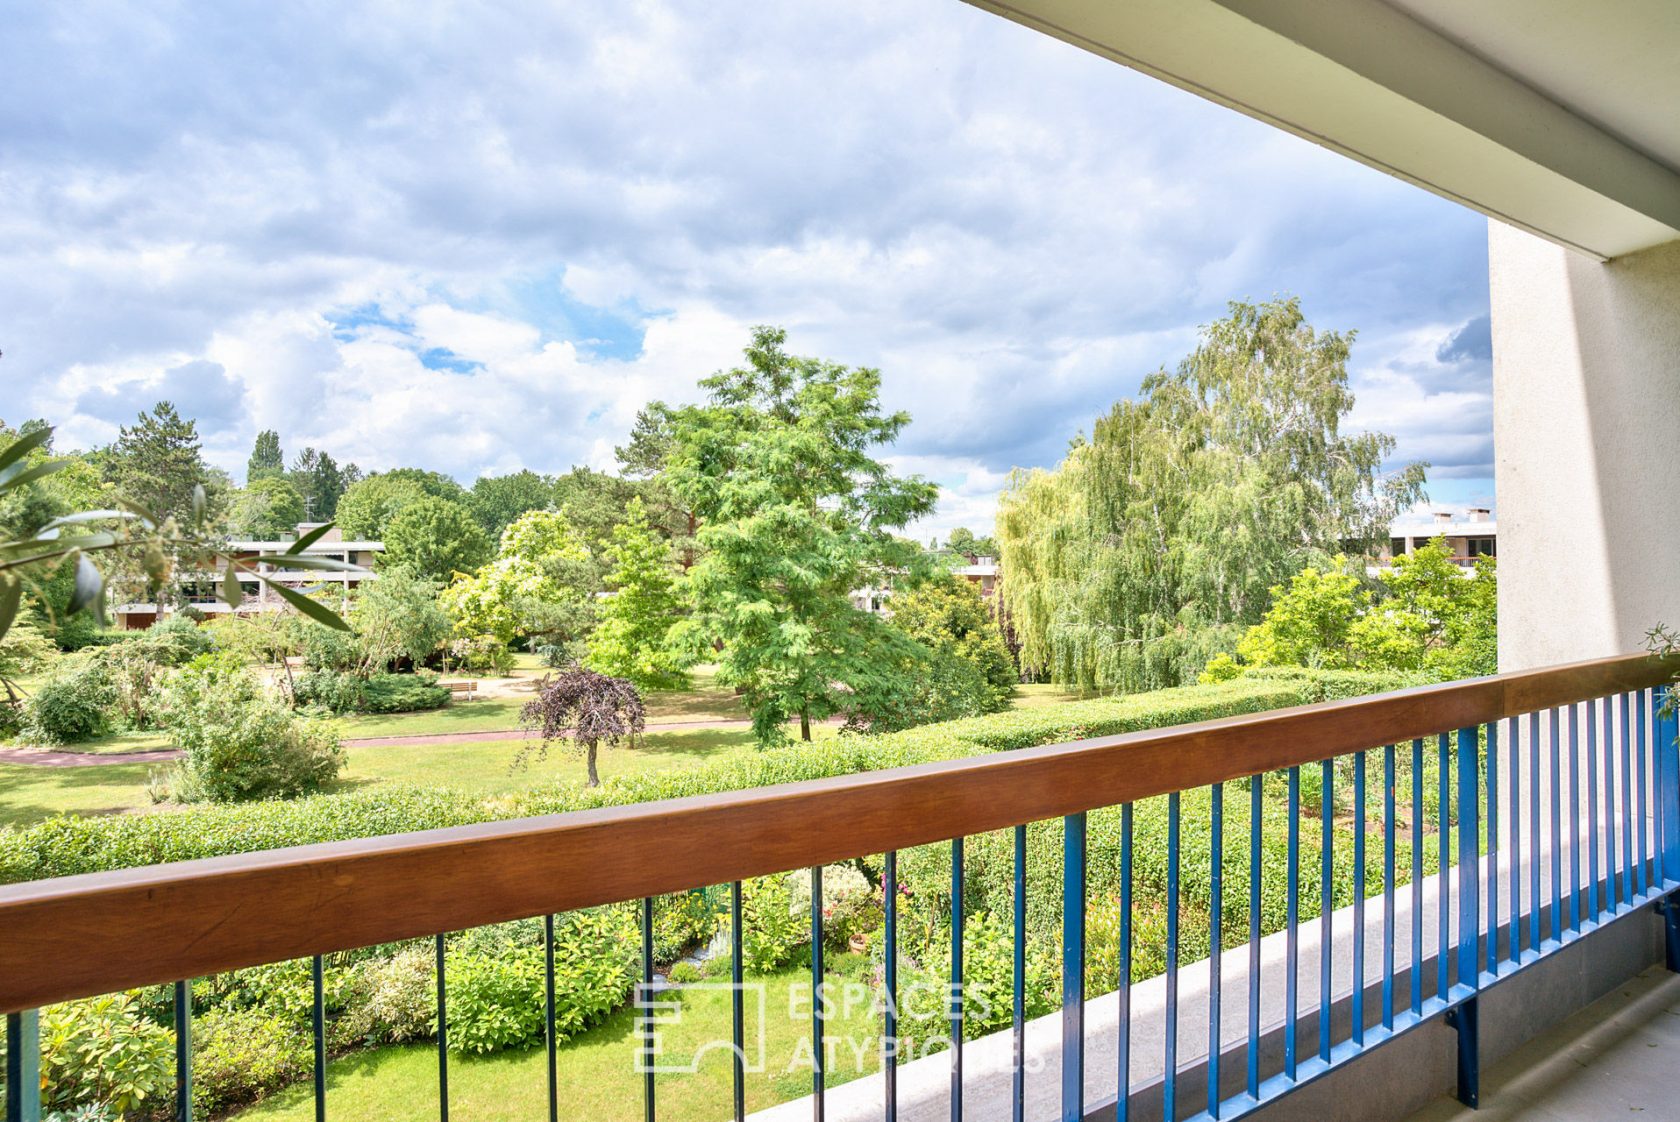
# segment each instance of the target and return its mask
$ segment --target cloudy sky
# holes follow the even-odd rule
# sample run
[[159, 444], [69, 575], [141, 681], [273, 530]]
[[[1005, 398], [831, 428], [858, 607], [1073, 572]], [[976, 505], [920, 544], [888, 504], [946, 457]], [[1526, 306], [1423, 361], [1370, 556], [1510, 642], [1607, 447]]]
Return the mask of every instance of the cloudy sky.
[[779, 4], [601, 3], [77, 3], [10, 4], [0, 48], [0, 418], [50, 417], [66, 445], [97, 445], [161, 397], [198, 419], [210, 459], [240, 476], [256, 430], [278, 428], [289, 454], [309, 443], [370, 470], [416, 464], [457, 475], [609, 465], [640, 404], [691, 397], [695, 378], [734, 362], [753, 323], [786, 325], [795, 351], [881, 368], [889, 404], [915, 416], [894, 457], [946, 487], [940, 513], [921, 532], [988, 526], [996, 493], [1014, 465], [1053, 465], [1071, 437], [1157, 366], [1174, 364], [1228, 299], [1298, 293], [1316, 325], [1359, 330], [1352, 366], [1359, 424], [1397, 434], [1400, 458], [1430, 460], [1431, 494], [1441, 504], [1491, 501], [1492, 449], [1484, 219], [1461, 208], [1166, 86], [952, 0], [788, 0]]

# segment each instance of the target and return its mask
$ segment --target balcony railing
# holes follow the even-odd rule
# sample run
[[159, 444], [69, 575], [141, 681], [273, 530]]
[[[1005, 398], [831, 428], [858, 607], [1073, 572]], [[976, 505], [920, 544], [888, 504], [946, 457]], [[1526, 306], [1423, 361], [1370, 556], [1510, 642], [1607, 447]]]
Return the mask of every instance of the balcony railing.
[[[950, 846], [952, 1119], [963, 1112], [964, 840], [999, 830], [1013, 835], [1013, 1117], [1025, 1116], [1024, 914], [1029, 825], [1060, 822], [1061, 953], [1060, 1119], [1077, 1122], [1101, 1104], [1085, 1101], [1088, 826], [1094, 814], [1118, 816], [1120, 873], [1117, 1119], [1127, 1118], [1131, 1095], [1134, 809], [1141, 800], [1166, 799], [1164, 1050], [1160, 1091], [1165, 1118], [1179, 1118], [1205, 1100], [1201, 1118], [1236, 1118], [1423, 1024], [1446, 1018], [1458, 1029], [1461, 1097], [1475, 1100], [1478, 996], [1607, 923], [1680, 890], [1680, 770], [1674, 717], [1662, 711], [1672, 667], [1633, 655], [996, 755], [720, 794], [72, 877], [0, 887], [0, 1010], [8, 1011], [11, 1070], [29, 1072], [36, 1007], [122, 989], [175, 982], [180, 1118], [190, 1116], [190, 978], [309, 956], [315, 961], [316, 1103], [325, 1118], [326, 1094], [320, 955], [428, 935], [436, 938], [440, 1118], [449, 1116], [444, 932], [614, 903], [640, 900], [642, 981], [652, 985], [654, 898], [705, 886], [730, 885], [734, 982], [742, 981], [742, 880], [795, 869], [811, 869], [812, 987], [823, 993], [822, 866], [862, 856], [884, 854], [884, 1045], [898, 1041], [898, 853], [929, 844]], [[1211, 813], [1207, 1049], [1196, 1088], [1182, 1074], [1179, 990], [1183, 795], [1207, 788]], [[1281, 797], [1287, 807], [1286, 1011], [1281, 1065], [1261, 1052], [1262, 804]], [[1243, 944], [1222, 926], [1226, 794], [1248, 802], [1248, 962], [1219, 949]], [[1320, 855], [1318, 982], [1306, 1011], [1301, 968], [1301, 832], [1317, 826]], [[1352, 976], [1335, 977], [1332, 930], [1338, 814], [1351, 819]], [[1222, 989], [1241, 980], [1247, 999], [1246, 1043], [1221, 1034]], [[824, 1007], [812, 1001], [813, 1116], [823, 1120]], [[744, 1117], [741, 992], [734, 991], [734, 1115]], [[883, 1118], [897, 1119], [896, 1067], [888, 1061], [879, 1080]], [[1425, 850], [1435, 848], [1434, 931], [1426, 929]], [[1302, 772], [1320, 781], [1318, 820], [1303, 819]], [[1344, 1034], [1323, 1014], [1351, 986], [1352, 1016]], [[12, 1078], [14, 1119], [32, 1117], [26, 1079]], [[1411, 907], [1396, 910], [1403, 846], [1409, 855]], [[1381, 846], [1381, 891], [1368, 892], [1368, 847]], [[555, 1075], [551, 973], [547, 1012], [550, 1081]], [[643, 1084], [645, 1118], [657, 1118], [652, 1071]], [[1367, 936], [1366, 908], [1380, 909], [1379, 938]]]

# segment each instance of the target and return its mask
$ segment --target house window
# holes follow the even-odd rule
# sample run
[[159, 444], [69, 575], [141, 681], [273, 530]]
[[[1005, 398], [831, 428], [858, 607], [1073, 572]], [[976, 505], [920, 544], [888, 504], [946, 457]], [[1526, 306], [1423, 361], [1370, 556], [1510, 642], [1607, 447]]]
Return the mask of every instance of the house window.
[[1492, 557], [1496, 556], [1496, 538], [1472, 538], [1467, 540], [1467, 554], [1471, 557], [1487, 556]]

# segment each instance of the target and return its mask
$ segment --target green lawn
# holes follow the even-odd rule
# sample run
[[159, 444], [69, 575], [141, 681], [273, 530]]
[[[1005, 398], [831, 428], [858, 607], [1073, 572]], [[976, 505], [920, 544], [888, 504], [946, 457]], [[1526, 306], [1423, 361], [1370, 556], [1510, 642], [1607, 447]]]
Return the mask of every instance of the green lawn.
[[[488, 796], [521, 790], [558, 779], [582, 782], [587, 777], [583, 756], [568, 745], [552, 745], [546, 760], [531, 759], [526, 767], [513, 771], [515, 755], [527, 743], [507, 740], [465, 744], [349, 747], [339, 784], [342, 788], [384, 782], [445, 787], [471, 794]], [[738, 729], [651, 732], [633, 748], [601, 749], [598, 759], [598, 771], [604, 777], [660, 771], [754, 751], [749, 731]]]
[[[334, 789], [345, 790], [389, 782], [451, 789], [475, 796], [490, 796], [522, 790], [556, 780], [583, 782], [587, 775], [582, 755], [566, 745], [552, 745], [547, 760], [532, 759], [526, 767], [514, 771], [513, 763], [522, 741], [491, 741], [478, 743], [347, 747], [346, 764]], [[0, 825], [27, 826], [58, 813], [97, 814], [149, 809], [152, 805], [142, 786], [150, 771], [168, 764], [117, 763], [80, 767], [50, 767], [0, 763]], [[751, 733], [744, 729], [704, 729], [649, 733], [633, 748], [601, 749], [597, 767], [603, 777], [660, 771], [754, 751]]]
[[1084, 692], [1062, 685], [1048, 683], [1018, 684], [1011, 708], [1019, 709], [1045, 707], [1069, 701], [1086, 700], [1104, 695], [1093, 692]]
[[58, 768], [0, 763], [0, 825], [26, 826], [62, 812], [88, 815], [121, 812], [151, 806], [142, 786], [150, 770], [163, 765], [138, 763]]
[[[356, 1119], [360, 1122], [402, 1122], [436, 1115], [438, 1095], [436, 1046], [422, 1043], [352, 1054], [329, 1063], [327, 1086], [328, 1117]], [[627, 1007], [557, 1050], [557, 1072], [564, 1117], [604, 1122], [641, 1122], [643, 1077], [633, 1067], [638, 1044], [635, 1012]], [[746, 1107], [749, 1112], [808, 1094], [811, 1089], [809, 976], [799, 969], [764, 978], [764, 1016], [760, 1018], [756, 996], [745, 1002], [749, 1059], [755, 1059], [760, 1023], [764, 1031], [763, 1070], [746, 1074]], [[485, 1122], [518, 1122], [547, 1115], [546, 1051], [541, 1048], [482, 1057], [449, 1056], [450, 1114]], [[880, 1023], [859, 983], [830, 975], [828, 993], [833, 1012], [826, 1019], [829, 1059], [826, 1085], [833, 1086], [878, 1069]], [[656, 1076], [658, 1114], [665, 1122], [717, 1122], [731, 1116], [732, 1074], [728, 1048], [718, 1046], [701, 1055], [696, 1072]], [[688, 1060], [707, 1042], [730, 1040], [730, 996], [725, 990], [694, 990], [683, 996], [680, 1023], [659, 1026], [662, 1063]], [[312, 1089], [306, 1081], [236, 1116], [242, 1120], [306, 1121], [314, 1118]]]

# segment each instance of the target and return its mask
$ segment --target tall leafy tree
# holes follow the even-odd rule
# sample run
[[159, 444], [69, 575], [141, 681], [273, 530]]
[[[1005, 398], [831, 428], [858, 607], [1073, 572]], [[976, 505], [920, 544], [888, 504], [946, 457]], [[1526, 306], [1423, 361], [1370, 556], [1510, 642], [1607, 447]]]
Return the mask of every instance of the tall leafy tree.
[[986, 692], [980, 708], [989, 713], [1007, 708], [1019, 676], [992, 614], [975, 585], [942, 573], [892, 597], [892, 625], [932, 650], [945, 652], [973, 665], [984, 679]]
[[1017, 472], [1000, 503], [998, 531], [1006, 602], [1022, 645], [1023, 669], [1082, 686], [1133, 690], [1182, 683], [1265, 612], [1271, 589], [1308, 564], [1324, 565], [1344, 548], [1362, 553], [1382, 535], [1392, 517], [1422, 495], [1423, 465], [1413, 464], [1385, 476], [1383, 465], [1395, 442], [1385, 433], [1344, 433], [1340, 428], [1353, 404], [1346, 365], [1353, 334], [1315, 330], [1292, 297], [1261, 304], [1232, 303], [1229, 316], [1204, 328], [1198, 346], [1173, 372], [1160, 371], [1143, 380], [1141, 399], [1119, 401], [1054, 471]]
[[336, 514], [336, 520], [345, 537], [360, 540], [382, 540], [391, 521], [403, 508], [430, 496], [416, 481], [393, 473], [375, 473], [351, 485], [340, 499]]
[[261, 478], [283, 476], [285, 471], [285, 463], [278, 432], [274, 430], [263, 430], [257, 435], [252, 452], [248, 460], [247, 473], [247, 485]]
[[687, 571], [694, 563], [698, 554], [697, 534], [699, 526], [697, 513], [682, 501], [670, 486], [664, 475], [672, 444], [670, 407], [656, 401], [638, 411], [628, 443], [614, 450], [625, 477], [638, 482], [639, 492], [654, 522], [671, 542], [681, 567]]
[[444, 590], [440, 601], [456, 622], [456, 630], [464, 636], [493, 635], [505, 642], [542, 634], [562, 643], [578, 639], [590, 624], [593, 592], [590, 554], [563, 511], [530, 511], [517, 518], [502, 535], [496, 558], [468, 576], [459, 577]]
[[347, 487], [343, 472], [330, 454], [307, 446], [294, 461], [290, 479], [303, 499], [309, 521], [329, 521], [335, 518], [338, 504]]
[[192, 511], [195, 490], [210, 482], [194, 420], [183, 419], [170, 401], [159, 401], [150, 413], [141, 413], [134, 424], [121, 429], [105, 460], [107, 479], [125, 495], [161, 518], [185, 516]]
[[610, 676], [629, 679], [642, 689], [679, 688], [686, 682], [685, 668], [691, 660], [672, 646], [670, 633], [682, 615], [682, 601], [670, 544], [654, 531], [640, 498], [630, 500], [625, 521], [614, 530], [608, 555], [614, 567], [606, 579], [613, 592], [602, 607], [600, 620], [591, 636], [586, 666]]
[[488, 539], [465, 507], [449, 500], [427, 496], [404, 508], [391, 521], [385, 531], [386, 560], [391, 565], [408, 567], [415, 576], [423, 580], [443, 582], [452, 579], [455, 574], [473, 571], [488, 560], [491, 550]]
[[294, 530], [297, 525], [305, 520], [305, 500], [290, 481], [279, 475], [260, 475], [234, 496], [230, 516], [231, 528], [236, 536], [256, 540], [275, 540]]
[[482, 476], [475, 481], [470, 494], [470, 508], [488, 535], [498, 540], [503, 531], [519, 516], [529, 511], [547, 509], [555, 503], [554, 481], [548, 477], [526, 469], [503, 476]]
[[761, 742], [781, 741], [787, 720], [797, 717], [806, 740], [812, 723], [839, 711], [852, 685], [876, 672], [882, 650], [896, 641], [890, 626], [851, 605], [848, 594], [888, 570], [918, 566], [919, 550], [892, 533], [935, 507], [937, 488], [917, 478], [899, 478], [871, 453], [895, 440], [910, 416], [881, 411], [879, 371], [789, 355], [780, 329], [757, 328], [746, 351], [747, 365], [703, 379], [706, 404], [667, 410], [671, 440], [663, 473], [676, 496], [698, 518], [701, 554], [688, 576], [695, 610], [687, 629], [697, 645], [720, 643], [719, 679], [742, 689]]

